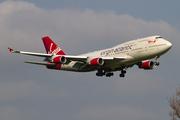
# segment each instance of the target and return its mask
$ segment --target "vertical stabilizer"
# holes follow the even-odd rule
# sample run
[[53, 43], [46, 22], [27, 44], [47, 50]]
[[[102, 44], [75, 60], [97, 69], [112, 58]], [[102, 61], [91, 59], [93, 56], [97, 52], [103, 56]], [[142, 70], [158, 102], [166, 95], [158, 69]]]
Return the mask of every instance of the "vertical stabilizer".
[[66, 55], [53, 41], [47, 36], [42, 38], [47, 54], [48, 53], [49, 54], [62, 55]]

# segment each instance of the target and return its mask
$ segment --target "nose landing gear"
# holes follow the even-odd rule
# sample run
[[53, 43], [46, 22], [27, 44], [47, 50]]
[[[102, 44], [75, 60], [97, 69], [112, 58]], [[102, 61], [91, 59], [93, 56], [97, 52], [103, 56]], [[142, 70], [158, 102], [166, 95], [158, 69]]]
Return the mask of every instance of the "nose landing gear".
[[160, 64], [158, 61], [159, 56], [156, 56], [155, 59], [156, 60], [155, 65], [157, 66], [161, 65]]

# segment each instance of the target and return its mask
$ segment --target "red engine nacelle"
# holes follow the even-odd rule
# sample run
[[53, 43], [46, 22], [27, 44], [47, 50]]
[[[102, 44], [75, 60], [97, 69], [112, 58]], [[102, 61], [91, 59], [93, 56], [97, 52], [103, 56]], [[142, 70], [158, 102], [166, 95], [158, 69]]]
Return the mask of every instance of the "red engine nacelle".
[[57, 56], [59, 57], [55, 57], [52, 61], [54, 63], [58, 64], [62, 64], [66, 63], [67, 59], [63, 56]]
[[155, 62], [151, 61], [146, 61], [141, 63], [143, 64], [139, 67], [144, 69], [146, 70], [153, 69], [157, 66], [156, 65]]
[[88, 63], [92, 66], [99, 66], [104, 64], [104, 60], [101, 58], [95, 58], [93, 59]]

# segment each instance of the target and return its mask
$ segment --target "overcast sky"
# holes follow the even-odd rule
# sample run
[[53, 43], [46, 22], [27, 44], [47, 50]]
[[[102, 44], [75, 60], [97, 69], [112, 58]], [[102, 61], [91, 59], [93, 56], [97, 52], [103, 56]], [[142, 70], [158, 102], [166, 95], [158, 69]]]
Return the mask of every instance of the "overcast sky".
[[[179, 84], [180, 52], [179, 46], [180, 42], [180, 18], [179, 14], [180, 8], [180, 1], [158, 0], [153, 0], [149, 1], [145, 0], [72, 0], [26, 0], [22, 1], [16, 0], [8, 0], [6, 1], [0, 0], [0, 54], [1, 58], [0, 75], [0, 119], [3, 120], [153, 120], [170, 120], [168, 113], [170, 108], [166, 98], [172, 96], [176, 88]], [[135, 66], [127, 71], [126, 78], [119, 78], [119, 71], [115, 72], [114, 76], [110, 78], [102, 77], [96, 77], [95, 72], [85, 73], [79, 73], [53, 70], [49, 70], [43, 66], [31, 65], [23, 63], [23, 61], [43, 61], [43, 59], [30, 56], [9, 53], [6, 47], [11, 47], [17, 50], [45, 53], [45, 49], [42, 42], [41, 38], [48, 35], [61, 47], [65, 53], [72, 55], [77, 55], [111, 47], [129, 40], [155, 35], [159, 35], [171, 42], [173, 45], [171, 50], [160, 58], [160, 66], [150, 71], [142, 70]]]

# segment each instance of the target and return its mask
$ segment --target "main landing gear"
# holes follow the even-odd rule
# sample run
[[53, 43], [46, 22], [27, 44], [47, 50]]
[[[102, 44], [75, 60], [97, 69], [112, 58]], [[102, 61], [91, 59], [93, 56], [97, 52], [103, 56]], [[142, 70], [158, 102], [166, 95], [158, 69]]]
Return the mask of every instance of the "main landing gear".
[[106, 77], [110, 77], [114, 75], [114, 73], [110, 72], [106, 74]]
[[102, 69], [98, 69], [98, 73], [97, 71], [96, 76], [98, 76], [103, 77], [101, 76], [105, 75], [105, 71], [104, 73]]
[[[112, 72], [107, 72], [102, 69], [98, 69], [96, 75], [97, 76], [101, 77], [105, 75], [106, 77], [110, 77], [114, 75], [114, 73]], [[121, 71], [121, 75], [120, 73], [119, 77], [125, 77], [126, 71], [125, 69], [124, 71], [124, 67]]]
[[118, 76], [121, 77], [125, 77], [126, 71], [127, 70], [122, 69], [121, 72], [122, 73]]
[[107, 72], [107, 73], [101, 69], [98, 69], [98, 73], [97, 71], [96, 76], [100, 76], [101, 77], [105, 75], [107, 76], [105, 77], [110, 77], [114, 75], [115, 74], [111, 72]]

